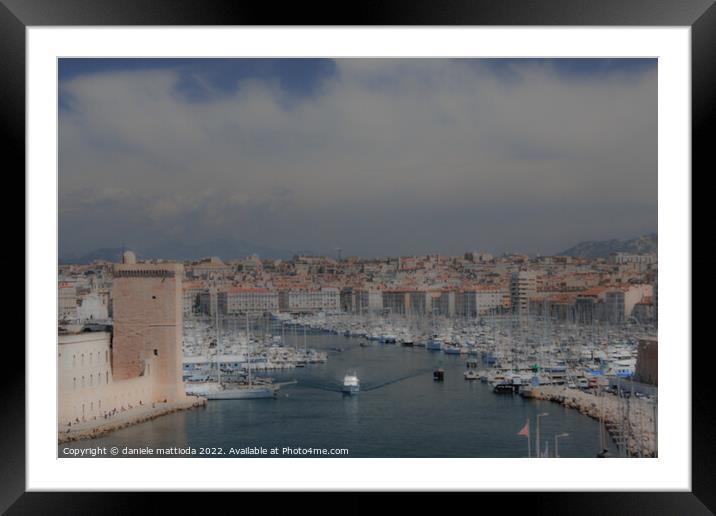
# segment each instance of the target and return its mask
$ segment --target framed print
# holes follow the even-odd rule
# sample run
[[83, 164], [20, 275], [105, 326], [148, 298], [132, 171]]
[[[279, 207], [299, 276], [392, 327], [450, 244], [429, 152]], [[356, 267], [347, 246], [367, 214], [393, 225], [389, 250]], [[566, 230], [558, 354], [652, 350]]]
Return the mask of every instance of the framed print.
[[[60, 507], [70, 514], [89, 510], [99, 499], [76, 496], [69, 491], [530, 491], [529, 510], [602, 513], [629, 506], [631, 512], [708, 514], [716, 504], [710, 489], [712, 446], [705, 351], [691, 345], [691, 168], [707, 166], [705, 130], [712, 118], [714, 9], [710, 2], [616, 3], [541, 3], [526, 10], [521, 3], [449, 2], [436, 6], [368, 6], [353, 20], [329, 12], [270, 13], [256, 7], [180, 2], [148, 8], [112, 2], [2, 2], [3, 124], [10, 128], [8, 151], [26, 171], [26, 354], [12, 347], [18, 377], [7, 376], [1, 507], [11, 515]], [[124, 504], [132, 501], [117, 493], [102, 499]]]

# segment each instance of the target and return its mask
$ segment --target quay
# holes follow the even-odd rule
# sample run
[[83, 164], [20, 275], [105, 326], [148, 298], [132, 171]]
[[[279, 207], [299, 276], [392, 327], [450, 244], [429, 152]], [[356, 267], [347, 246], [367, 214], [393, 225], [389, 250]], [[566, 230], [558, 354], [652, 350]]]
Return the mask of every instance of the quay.
[[195, 396], [187, 396], [187, 400], [170, 403], [155, 403], [151, 406], [138, 406], [120, 413], [107, 419], [95, 419], [70, 425], [62, 425], [58, 432], [58, 444], [74, 441], [96, 438], [119, 429], [154, 419], [160, 416], [180, 411], [206, 406], [207, 402], [206, 398]]
[[633, 398], [626, 399], [611, 395], [597, 395], [564, 386], [548, 385], [524, 390], [521, 394], [525, 397], [556, 402], [568, 408], [575, 409], [584, 414], [603, 423], [605, 428], [614, 439], [621, 452], [626, 456], [637, 457], [657, 457], [657, 418], [656, 405], [645, 399]]

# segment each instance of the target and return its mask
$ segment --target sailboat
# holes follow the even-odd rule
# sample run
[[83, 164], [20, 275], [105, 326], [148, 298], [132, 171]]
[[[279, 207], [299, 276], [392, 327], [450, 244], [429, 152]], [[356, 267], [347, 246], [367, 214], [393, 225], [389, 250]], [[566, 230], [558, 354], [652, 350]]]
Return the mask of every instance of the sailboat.
[[187, 386], [187, 393], [204, 397], [209, 400], [227, 400], [250, 399], [271, 398], [276, 397], [279, 386], [271, 384], [254, 385], [251, 373], [251, 357], [250, 338], [248, 318], [248, 312], [246, 317], [247, 351], [246, 355], [247, 359], [248, 384], [243, 384], [233, 383], [229, 384], [222, 382], [221, 375], [221, 364], [219, 360], [220, 344], [220, 335], [218, 309], [217, 311], [217, 353], [215, 356], [217, 360], [217, 380], [210, 382], [192, 383]]

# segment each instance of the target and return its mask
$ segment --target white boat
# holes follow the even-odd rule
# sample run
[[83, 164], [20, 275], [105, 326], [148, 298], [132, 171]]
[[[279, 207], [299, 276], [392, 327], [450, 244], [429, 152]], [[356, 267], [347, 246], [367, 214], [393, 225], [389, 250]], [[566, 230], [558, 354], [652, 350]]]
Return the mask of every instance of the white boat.
[[465, 380], [476, 380], [480, 378], [480, 377], [479, 373], [475, 370], [474, 369], [470, 369], [464, 373]]
[[355, 373], [345, 375], [343, 383], [342, 392], [346, 394], [357, 394], [360, 389], [360, 385], [358, 377]]
[[277, 396], [278, 387], [271, 385], [261, 385], [223, 384], [215, 382], [193, 382], [187, 383], [186, 390], [187, 394], [202, 396], [209, 400], [228, 400], [249, 399], [272, 398]]

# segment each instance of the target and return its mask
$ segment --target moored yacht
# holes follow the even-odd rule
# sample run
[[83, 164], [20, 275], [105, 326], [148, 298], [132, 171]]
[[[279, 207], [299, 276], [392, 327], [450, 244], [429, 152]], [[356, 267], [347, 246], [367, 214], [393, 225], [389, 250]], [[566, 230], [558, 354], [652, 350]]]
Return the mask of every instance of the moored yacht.
[[249, 399], [272, 398], [277, 396], [278, 387], [270, 384], [262, 385], [226, 384], [213, 381], [214, 382], [188, 382], [186, 389], [187, 394], [196, 395], [201, 396], [209, 400], [230, 400]]

